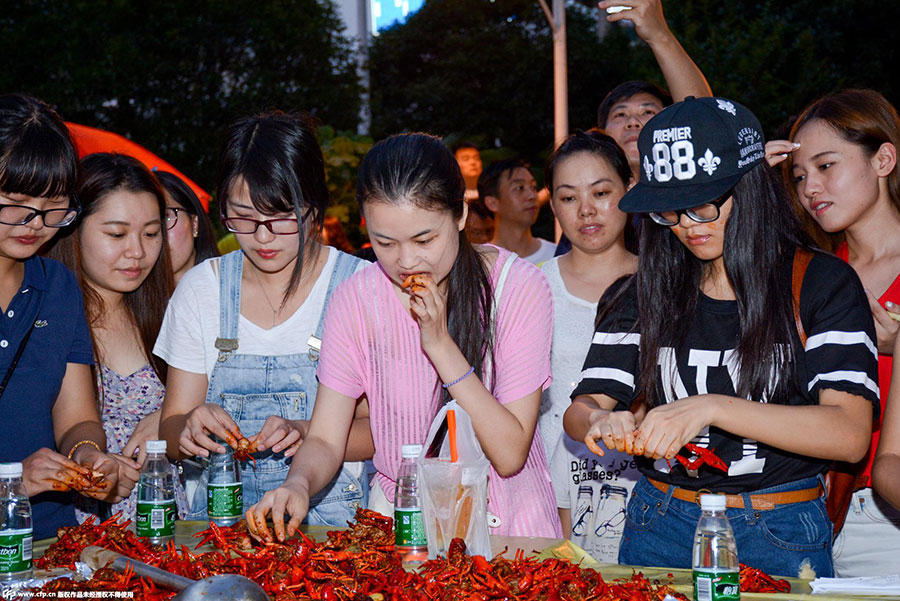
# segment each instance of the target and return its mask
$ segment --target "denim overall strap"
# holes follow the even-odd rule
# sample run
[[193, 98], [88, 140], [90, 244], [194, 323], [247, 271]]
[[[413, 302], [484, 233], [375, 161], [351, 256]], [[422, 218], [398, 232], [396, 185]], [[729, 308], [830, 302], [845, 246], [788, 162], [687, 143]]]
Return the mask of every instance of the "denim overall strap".
[[317, 361], [321, 347], [321, 343], [324, 324], [325, 314], [333, 292], [337, 286], [352, 275], [363, 260], [359, 258], [337, 250], [338, 254], [329, 282], [321, 314], [314, 335], [310, 337], [307, 342], [309, 349], [309, 358], [313, 361]]
[[238, 347], [238, 331], [241, 303], [241, 286], [244, 251], [238, 250], [222, 256], [219, 263], [219, 336], [215, 342], [215, 347], [219, 352], [217, 361], [224, 362]]

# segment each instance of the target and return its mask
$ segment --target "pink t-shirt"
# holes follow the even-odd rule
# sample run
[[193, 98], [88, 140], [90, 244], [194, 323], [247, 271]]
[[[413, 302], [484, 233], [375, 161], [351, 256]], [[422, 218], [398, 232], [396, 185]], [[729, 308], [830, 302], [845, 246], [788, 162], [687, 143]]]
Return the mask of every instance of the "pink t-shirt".
[[[376, 263], [356, 273], [337, 288], [328, 304], [318, 373], [319, 383], [354, 399], [365, 393], [369, 403], [371, 429], [374, 439], [376, 476], [388, 500], [392, 502], [402, 443], [423, 444], [431, 423], [441, 405], [439, 376], [421, 346], [419, 327], [397, 297], [390, 280]], [[551, 292], [540, 270], [519, 258], [512, 265], [503, 288], [497, 313], [495, 350], [496, 380], [491, 388], [501, 405], [515, 401], [534, 391], [548, 387], [551, 381], [550, 356], [553, 317]], [[527, 536], [562, 537], [548, 467], [539, 434], [536, 430], [524, 468], [514, 475], [503, 479], [491, 468], [489, 480], [489, 511], [500, 518], [500, 526], [491, 529], [492, 534]], [[499, 256], [489, 275], [494, 286], [509, 252], [498, 248]]]

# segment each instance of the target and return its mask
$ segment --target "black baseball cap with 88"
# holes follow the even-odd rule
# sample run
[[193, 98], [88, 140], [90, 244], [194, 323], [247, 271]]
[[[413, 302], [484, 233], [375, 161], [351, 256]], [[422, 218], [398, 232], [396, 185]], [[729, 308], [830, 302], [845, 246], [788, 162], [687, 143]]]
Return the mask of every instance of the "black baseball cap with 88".
[[619, 207], [623, 212], [638, 213], [673, 211], [691, 208], [716, 200], [731, 190], [741, 177], [765, 159], [765, 142], [759, 121], [747, 108], [736, 102], [722, 98], [690, 98], [667, 107], [644, 125], [639, 136], [638, 145], [641, 163], [640, 181], [620, 200]]

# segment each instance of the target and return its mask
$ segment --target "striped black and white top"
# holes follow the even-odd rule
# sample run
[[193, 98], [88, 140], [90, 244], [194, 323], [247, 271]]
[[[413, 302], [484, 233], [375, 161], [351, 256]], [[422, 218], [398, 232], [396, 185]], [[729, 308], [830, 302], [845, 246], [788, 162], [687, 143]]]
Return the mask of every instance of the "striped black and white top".
[[[817, 405], [819, 392], [829, 388], [861, 396], [873, 403], [876, 416], [879, 406], [877, 351], [874, 324], [863, 288], [852, 267], [832, 256], [817, 252], [807, 270], [800, 298], [800, 315], [808, 338], [803, 352], [795, 355], [794, 384], [790, 398], [761, 400], [793, 405]], [[658, 357], [658, 383], [654, 398], [669, 402], [699, 394], [714, 393], [736, 396], [739, 361], [736, 351], [739, 331], [738, 302], [717, 300], [702, 295], [683, 343], [677, 348], [661, 348]], [[692, 442], [711, 449], [729, 465], [728, 474], [705, 467], [691, 473], [677, 463], [638, 457], [638, 467], [646, 476], [689, 489], [709, 488], [716, 491], [734, 493], [756, 490], [825, 472], [827, 462], [790, 453], [711, 427], [704, 429]], [[599, 323], [582, 370], [582, 380], [571, 395], [605, 394], [619, 402], [615, 410], [627, 410], [637, 396], [640, 364], [640, 328], [635, 287], [629, 285], [615, 311]], [[791, 281], [791, 261], [783, 266], [784, 277]], [[794, 331], [795, 349], [800, 349], [799, 337]], [[616, 293], [617, 286], [607, 291], [608, 296]]]

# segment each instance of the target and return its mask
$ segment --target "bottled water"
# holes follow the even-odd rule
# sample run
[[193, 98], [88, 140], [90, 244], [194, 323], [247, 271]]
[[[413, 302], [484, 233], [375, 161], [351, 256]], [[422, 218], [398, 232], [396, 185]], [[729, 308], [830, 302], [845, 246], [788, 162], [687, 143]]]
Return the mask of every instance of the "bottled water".
[[176, 512], [174, 489], [174, 473], [166, 456], [166, 440], [146, 441], [147, 456], [139, 478], [136, 519], [136, 531], [138, 536], [146, 537], [154, 544], [163, 544], [174, 538], [174, 527]]
[[0, 467], [0, 516], [0, 581], [27, 579], [32, 576], [32, 554], [33, 532], [31, 506], [22, 482], [23, 467], [21, 463], [2, 463]]
[[224, 445], [226, 450], [224, 454], [210, 453], [207, 488], [207, 512], [210, 521], [220, 526], [231, 526], [240, 520], [243, 512], [241, 474], [239, 462], [234, 459], [232, 447]]
[[693, 569], [694, 601], [730, 601], [740, 599], [739, 566], [737, 548], [732, 528], [725, 514], [726, 500], [724, 495], [706, 494], [700, 496], [702, 513], [695, 534], [692, 565]]
[[395, 544], [397, 551], [403, 554], [403, 562], [416, 562], [425, 560], [427, 556], [427, 544], [418, 489], [416, 459], [422, 450], [422, 445], [416, 444], [403, 444], [401, 451], [402, 461], [399, 469], [395, 491], [394, 513], [395, 523]]

